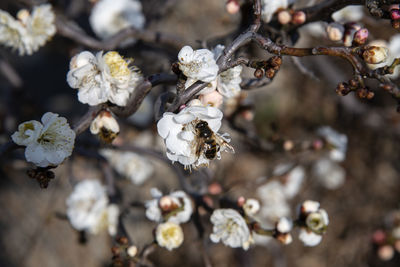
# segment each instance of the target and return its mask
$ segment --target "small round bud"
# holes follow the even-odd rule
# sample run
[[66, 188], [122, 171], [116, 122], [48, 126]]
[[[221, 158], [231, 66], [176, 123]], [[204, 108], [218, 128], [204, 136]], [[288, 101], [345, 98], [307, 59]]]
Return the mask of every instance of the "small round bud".
[[275, 70], [272, 68], [270, 68], [266, 70], [265, 75], [267, 78], [272, 79], [275, 75]]
[[215, 182], [213, 183], [211, 183], [208, 187], [208, 192], [212, 195], [217, 195], [221, 193], [222, 192], [222, 188], [220, 184]]
[[294, 13], [292, 17], [292, 23], [295, 24], [299, 25], [305, 23], [306, 19], [306, 14], [302, 11], [298, 11], [294, 12]]
[[350, 91], [349, 87], [347, 83], [339, 83], [336, 89], [336, 93], [341, 96], [343, 96], [347, 95]]
[[129, 247], [128, 247], [126, 251], [129, 256], [131, 257], [135, 257], [138, 251], [137, 247], [135, 246], [131, 246]]
[[399, 20], [400, 18], [400, 10], [398, 9], [394, 9], [390, 11], [390, 16], [392, 20]]
[[294, 144], [293, 141], [289, 140], [287, 140], [283, 143], [283, 147], [285, 151], [289, 151], [293, 149], [294, 148]]
[[400, 27], [400, 20], [392, 20], [391, 23], [393, 28], [395, 29], [399, 29]]
[[263, 77], [264, 73], [265, 72], [261, 69], [256, 69], [254, 73], [254, 77], [258, 79], [261, 79]]
[[245, 110], [240, 113], [241, 117], [248, 121], [252, 121], [254, 118], [254, 112], [251, 110]]
[[240, 196], [237, 201], [238, 206], [241, 207], [245, 204], [246, 200], [243, 196]]
[[127, 245], [129, 241], [128, 241], [127, 237], [122, 236], [122, 237], [117, 238], [117, 242], [122, 245]]
[[161, 210], [166, 211], [172, 210], [171, 209], [173, 204], [173, 200], [172, 199], [170, 196], [164, 196], [162, 197], [161, 197], [159, 201], [159, 205], [161, 209]]
[[368, 92], [366, 98], [369, 100], [373, 98], [375, 94], [373, 93], [375, 92], [369, 91]]
[[388, 261], [392, 259], [394, 255], [394, 250], [392, 246], [388, 245], [383, 245], [385, 246], [381, 246], [378, 250], [378, 255], [380, 259], [384, 261]]
[[368, 46], [370, 47], [366, 47], [366, 48], [362, 55], [366, 63], [373, 64], [378, 64], [384, 62], [387, 58], [388, 51], [387, 48], [383, 47], [373, 46]]
[[111, 249], [112, 254], [115, 255], [117, 255], [121, 252], [120, 251], [119, 247], [115, 246], [114, 245]]
[[357, 90], [357, 93], [358, 97], [362, 99], [367, 97], [368, 91], [366, 88], [361, 88]]
[[239, 9], [240, 11], [240, 6], [237, 0], [228, 0], [225, 7], [226, 7], [227, 12], [230, 14], [234, 14], [238, 13]]
[[279, 23], [283, 25], [287, 24], [292, 20], [292, 16], [291, 15], [287, 10], [283, 10], [278, 13], [278, 19]]
[[312, 143], [312, 146], [314, 150], [319, 150], [323, 148], [323, 141], [319, 139], [316, 139], [318, 140], [314, 140]]
[[282, 58], [278, 56], [273, 56], [275, 57], [271, 57], [269, 60], [269, 64], [273, 67], [276, 68], [274, 67], [278, 67], [278, 70], [282, 63]]
[[385, 243], [386, 241], [386, 235], [384, 231], [382, 230], [376, 230], [373, 234], [372, 239], [373, 243], [378, 244], [376, 245], [381, 245]]
[[354, 33], [353, 42], [353, 46], [359, 46], [365, 44], [367, 40], [369, 33], [367, 29], [366, 28], [362, 28]]
[[356, 79], [353, 79], [349, 80], [349, 83], [350, 87], [356, 88], [359, 87], [359, 83]]
[[326, 31], [328, 35], [328, 38], [332, 41], [339, 41], [343, 39], [344, 31], [344, 26], [338, 23], [334, 22], [332, 23], [331, 23], [327, 26]]

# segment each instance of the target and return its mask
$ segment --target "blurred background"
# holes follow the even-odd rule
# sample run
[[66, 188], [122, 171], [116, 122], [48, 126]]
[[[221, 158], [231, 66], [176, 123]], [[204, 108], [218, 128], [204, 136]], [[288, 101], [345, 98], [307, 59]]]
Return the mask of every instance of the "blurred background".
[[[187, 175], [188, 182], [202, 193], [211, 184], [219, 184], [224, 192], [213, 197], [214, 201], [221, 198], [235, 200], [241, 196], [261, 199], [256, 190], [276, 176], [276, 167], [282, 164], [303, 167], [304, 177], [299, 193], [287, 201], [294, 219], [298, 203], [308, 199], [319, 201], [330, 217], [330, 225], [320, 245], [311, 248], [302, 246], [294, 231], [294, 243], [284, 246], [273, 240], [264, 245], [257, 245], [246, 251], [212, 243], [207, 237], [211, 231], [207, 213], [202, 217], [205, 227], [204, 242], [213, 266], [289, 266], [308, 267], [341, 266], [400, 266], [400, 256], [397, 251], [390, 260], [384, 261], [377, 256], [377, 246], [372, 243], [373, 233], [379, 229], [390, 230], [393, 225], [387, 224], [389, 213], [399, 209], [400, 193], [400, 116], [396, 111], [396, 101], [372, 83], [368, 85], [375, 93], [373, 100], [361, 100], [353, 94], [342, 97], [335, 93], [336, 84], [351, 79], [352, 67], [341, 59], [320, 56], [300, 59], [300, 63], [283, 56], [283, 64], [273, 82], [264, 87], [242, 92], [243, 102], [250, 110], [255, 119], [249, 120], [242, 116], [235, 117], [235, 124], [257, 136], [255, 140], [233, 127], [227, 118], [221, 131], [230, 133], [236, 154], [223, 154], [222, 161], [214, 161], [209, 169]], [[55, 169], [56, 178], [51, 181], [47, 189], [43, 189], [25, 173], [33, 166], [25, 161], [22, 148], [6, 154], [0, 158], [0, 266], [109, 266], [112, 255], [110, 249], [114, 240], [106, 233], [88, 236], [85, 243], [80, 242], [80, 237], [65, 218], [66, 207], [65, 200], [72, 191], [74, 182], [88, 178], [104, 180], [111, 164], [104, 164], [92, 154], [103, 145], [87, 131], [77, 138], [74, 153], [67, 162]], [[86, 48], [56, 34], [47, 45], [31, 56], [21, 56], [7, 48], [0, 46], [0, 144], [6, 143], [21, 122], [34, 119], [38, 121], [44, 112], [51, 111], [65, 117], [74, 125], [89, 107], [77, 101], [76, 90], [70, 88], [66, 82], [70, 57]], [[210, 49], [223, 37], [229, 42], [241, 23], [241, 14], [226, 13], [224, 0], [169, 0], [147, 0], [142, 2], [146, 23], [145, 29], [176, 35], [186, 44], [199, 47], [204, 40]], [[143, 202], [151, 199], [149, 188], [156, 187], [165, 192], [181, 189], [176, 174], [166, 161], [142, 153], [154, 167], [151, 176], [140, 185], [136, 185], [113, 170], [119, 197], [117, 201], [127, 212], [123, 222], [131, 237], [139, 248], [152, 241], [152, 232], [156, 224], [145, 218]], [[119, 119], [121, 134], [115, 142], [119, 144], [131, 144], [159, 151], [165, 150], [162, 140], [157, 134], [152, 112], [154, 101], [160, 93], [173, 87], [160, 86], [153, 89], [137, 114], [129, 119]], [[326, 152], [307, 149], [310, 143], [320, 138], [316, 130], [324, 126], [329, 126], [348, 138], [346, 159], [334, 165], [346, 177], [340, 184], [329, 189], [314, 171], [316, 162], [326, 156]], [[158, 247], [149, 257], [155, 266], [205, 266], [200, 250], [202, 242], [193, 223], [184, 224], [185, 241], [181, 247], [171, 252]], [[135, 63], [145, 75], [168, 71], [179, 50], [163, 47], [159, 44], [138, 41], [135, 45], [118, 50], [123, 56], [135, 58]], [[93, 36], [88, 19], [93, 2], [85, 1], [65, 1], [51, 1], [57, 12], [62, 13], [75, 21], [88, 33]], [[370, 31], [370, 40], [381, 39], [388, 40], [396, 34], [388, 21], [378, 21], [367, 15], [360, 20]], [[302, 27], [296, 47], [308, 47], [334, 44], [316, 30], [320, 25]], [[252, 58], [268, 59], [271, 55], [251, 45], [239, 52]], [[17, 1], [0, 1], [0, 8], [14, 14], [25, 5]], [[243, 77], [252, 78], [254, 70], [245, 68]], [[285, 145], [294, 144], [296, 149], [286, 149]]]

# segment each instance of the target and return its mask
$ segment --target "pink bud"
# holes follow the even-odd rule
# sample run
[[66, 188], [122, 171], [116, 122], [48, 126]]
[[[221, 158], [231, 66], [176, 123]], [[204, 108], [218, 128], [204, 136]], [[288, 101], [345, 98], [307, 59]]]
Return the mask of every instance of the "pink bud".
[[240, 6], [237, 0], [228, 0], [226, 4], [226, 9], [229, 14], [235, 14], [240, 10]]
[[384, 231], [380, 230], [376, 230], [373, 234], [372, 239], [373, 242], [378, 245], [383, 245], [381, 244], [385, 243], [386, 239], [386, 235]]
[[367, 29], [366, 28], [362, 28], [354, 33], [353, 44], [357, 46], [357, 45], [361, 45], [366, 43], [369, 33]]
[[172, 205], [172, 200], [170, 196], [163, 196], [159, 201], [159, 205], [162, 210], [165, 211], [169, 211]]
[[323, 144], [322, 140], [318, 139], [316, 140], [314, 140], [312, 144], [312, 147], [315, 149], [313, 150], [318, 150], [322, 149], [323, 145]]
[[398, 9], [394, 9], [390, 11], [390, 15], [392, 20], [399, 20], [400, 18], [400, 10]]
[[287, 24], [292, 20], [292, 16], [291, 15], [287, 10], [283, 10], [278, 13], [278, 19], [279, 23], [283, 25]]
[[240, 196], [237, 201], [238, 206], [241, 207], [245, 204], [246, 200], [243, 196]]
[[213, 183], [211, 183], [208, 187], [208, 192], [213, 195], [217, 195], [221, 193], [222, 192], [222, 188], [220, 184], [215, 182]]
[[385, 246], [381, 246], [378, 250], [378, 255], [380, 259], [384, 261], [388, 261], [392, 259], [394, 255], [394, 250], [392, 246], [388, 245], [383, 245]]
[[295, 24], [299, 25], [305, 23], [306, 19], [306, 14], [302, 11], [298, 11], [294, 12], [294, 13], [292, 17], [292, 23]]

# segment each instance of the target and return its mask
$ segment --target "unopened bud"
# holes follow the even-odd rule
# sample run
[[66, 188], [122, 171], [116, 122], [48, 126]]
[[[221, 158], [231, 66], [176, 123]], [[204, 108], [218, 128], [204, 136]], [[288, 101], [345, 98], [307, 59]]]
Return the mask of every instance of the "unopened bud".
[[328, 35], [328, 38], [332, 41], [339, 41], [343, 39], [344, 31], [344, 26], [338, 23], [334, 22], [332, 23], [331, 23], [327, 26], [326, 31]]
[[370, 91], [368, 91], [368, 93], [366, 97], [368, 100], [372, 99], [374, 96], [375, 95], [374, 92]]
[[294, 148], [294, 144], [293, 141], [289, 140], [288, 140], [284, 142], [283, 147], [285, 151], [289, 151], [293, 149]]
[[131, 257], [135, 257], [138, 251], [137, 247], [135, 246], [131, 246], [127, 248], [127, 254]]
[[17, 19], [23, 23], [23, 24], [27, 24], [25, 23], [27, 22], [29, 17], [30, 17], [30, 14], [28, 10], [24, 9], [23, 9], [19, 11], [18, 12], [16, 15]]
[[254, 73], [254, 77], [258, 79], [260, 79], [264, 76], [264, 72], [263, 69], [256, 69]]
[[393, 20], [392, 19], [391, 24], [394, 29], [399, 29], [400, 27], [400, 20]]
[[208, 187], [208, 192], [212, 195], [218, 195], [218, 194], [222, 193], [222, 188], [220, 184], [215, 182], [213, 183], [211, 183]]
[[367, 97], [368, 93], [368, 90], [365, 88], [361, 88], [357, 90], [357, 93], [358, 97], [362, 99]]
[[373, 243], [378, 244], [376, 245], [381, 245], [385, 243], [386, 241], [386, 235], [384, 231], [382, 230], [378, 230], [374, 232], [372, 238]]
[[388, 261], [392, 259], [394, 255], [394, 250], [392, 246], [390, 245], [386, 245], [379, 247], [378, 251], [378, 255], [380, 259], [384, 261]]
[[281, 243], [285, 245], [286, 245], [290, 244], [293, 240], [292, 235], [289, 233], [282, 234], [279, 233], [276, 235], [276, 239]]
[[227, 12], [230, 14], [235, 14], [240, 10], [240, 6], [237, 0], [228, 0], [228, 2], [227, 2], [225, 7], [226, 7]]
[[394, 246], [396, 250], [396, 251], [400, 253], [400, 240], [396, 240]]
[[127, 245], [129, 241], [128, 241], [127, 237], [122, 236], [122, 237], [117, 238], [117, 242], [122, 245]]
[[366, 28], [362, 28], [354, 33], [353, 44], [353, 46], [359, 46], [365, 44], [367, 40], [369, 33], [367, 29]]
[[343, 96], [347, 95], [350, 91], [350, 89], [347, 83], [339, 83], [336, 89], [336, 93], [341, 96]]
[[319, 150], [323, 148], [323, 141], [319, 139], [316, 139], [318, 140], [314, 140], [312, 143], [312, 146], [314, 150]]
[[272, 79], [275, 75], [275, 70], [272, 68], [270, 68], [266, 70], [265, 75], [267, 78]]
[[366, 47], [365, 51], [363, 53], [363, 57], [366, 63], [373, 64], [378, 64], [384, 62], [387, 58], [387, 53], [388, 55], [387, 48], [383, 47], [373, 46], [368, 46], [370, 47]]
[[269, 64], [275, 69], [275, 67], [279, 67], [277, 68], [279, 69], [282, 63], [282, 58], [278, 56], [273, 56], [275, 57], [271, 57], [269, 60]]
[[400, 18], [400, 10], [398, 9], [394, 9], [390, 11], [390, 16], [392, 20], [399, 20]]
[[114, 245], [111, 249], [112, 254], [115, 255], [117, 255], [121, 252], [120, 251], [119, 247], [115, 246]]
[[283, 10], [278, 13], [278, 19], [279, 23], [283, 25], [287, 24], [292, 20], [292, 16], [291, 15], [287, 10]]
[[238, 206], [241, 207], [245, 204], [246, 200], [243, 196], [240, 196], [237, 201]]
[[170, 210], [173, 203], [172, 198], [169, 196], [165, 196], [161, 197], [159, 201], [159, 205], [161, 209], [161, 210], [165, 211], [169, 211]]
[[292, 16], [292, 23], [295, 24], [299, 25], [305, 23], [306, 19], [306, 14], [302, 11], [296, 11]]

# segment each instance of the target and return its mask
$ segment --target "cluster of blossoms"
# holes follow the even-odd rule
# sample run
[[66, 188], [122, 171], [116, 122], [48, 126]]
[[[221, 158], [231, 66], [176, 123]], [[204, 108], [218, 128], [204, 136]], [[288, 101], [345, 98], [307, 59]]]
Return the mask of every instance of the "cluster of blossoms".
[[159, 223], [156, 230], [156, 240], [159, 246], [164, 247], [170, 250], [177, 248], [182, 244], [184, 239], [183, 232], [180, 226], [181, 223], [185, 223], [189, 221], [193, 212], [193, 206], [192, 201], [186, 193], [182, 191], [175, 191], [168, 195], [163, 195], [158, 189], [152, 188], [151, 190], [151, 194], [154, 199], [146, 202], [146, 216], [148, 219]]
[[[136, 0], [101, 0], [96, 3], [91, 12], [89, 20], [91, 26], [96, 35], [103, 39], [107, 39], [121, 31], [127, 28], [132, 27], [136, 29], [143, 29], [145, 22], [145, 18], [142, 12], [142, 6], [140, 1]], [[125, 40], [122, 44], [122, 46], [131, 44], [136, 41], [132, 38]]]
[[0, 9], [0, 43], [10, 48], [18, 50], [20, 55], [28, 54], [29, 55], [36, 51], [48, 41], [56, 32], [56, 28], [54, 24], [55, 19], [55, 15], [50, 4], [45, 4], [34, 7], [31, 15], [28, 10], [24, 9], [20, 10], [16, 15], [17, 19], [13, 18], [10, 14]]
[[387, 261], [391, 260], [395, 256], [395, 252], [400, 253], [400, 210], [394, 210], [385, 216], [385, 220], [384, 221], [385, 225], [385, 229], [379, 229], [374, 232], [372, 238], [373, 243], [376, 248], [377, 254], [381, 260]]
[[[276, 220], [273, 229], [266, 229], [258, 219], [257, 215], [261, 207], [259, 202], [255, 199], [249, 199], [239, 198], [238, 203], [242, 208], [242, 212], [232, 209], [215, 209], [210, 219], [213, 225], [213, 232], [210, 236], [211, 240], [216, 243], [221, 242], [226, 245], [235, 248], [241, 247], [246, 251], [252, 243], [257, 243], [257, 236], [269, 236], [274, 238], [284, 244], [290, 244], [293, 239], [291, 233], [293, 226], [293, 222], [286, 217], [282, 217]], [[322, 239], [322, 235], [324, 234], [329, 223], [328, 216], [325, 210], [319, 208], [319, 202], [307, 200], [301, 206], [298, 219], [296, 221], [296, 225], [300, 226], [299, 239], [307, 246], [316, 246]]]
[[18, 127], [18, 131], [14, 133], [11, 137], [14, 143], [22, 146], [26, 146], [25, 153], [26, 160], [33, 163], [39, 167], [57, 166], [62, 163], [65, 159], [71, 155], [74, 146], [75, 136], [75, 132], [70, 127], [67, 121], [64, 117], [59, 117], [59, 115], [47, 111], [42, 117], [40, 122], [33, 120], [22, 123]]
[[67, 75], [67, 83], [73, 88], [78, 89], [78, 98], [80, 102], [94, 106], [108, 101], [119, 106], [124, 106], [126, 105], [130, 95], [142, 80], [142, 76], [136, 67], [128, 65], [133, 61], [130, 59], [124, 59], [118, 52], [112, 51], [108, 52], [103, 55], [103, 52], [99, 52], [95, 55], [87, 51], [84, 51], [73, 57], [70, 62], [70, 69]]
[[326, 231], [329, 221], [328, 214], [324, 209], [320, 209], [320, 204], [315, 201], [307, 200], [300, 206], [299, 217], [297, 222], [301, 227], [300, 231], [299, 238], [306, 246], [315, 246], [319, 244], [322, 240], [322, 236]]
[[79, 231], [84, 231], [92, 234], [96, 234], [106, 229], [108, 230], [109, 234], [113, 236], [116, 235], [118, 222], [119, 210], [118, 206], [114, 204], [110, 204], [106, 192], [106, 188], [97, 180], [91, 179], [87, 179], [76, 184], [73, 191], [66, 201], [67, 209], [67, 215], [72, 227]]

